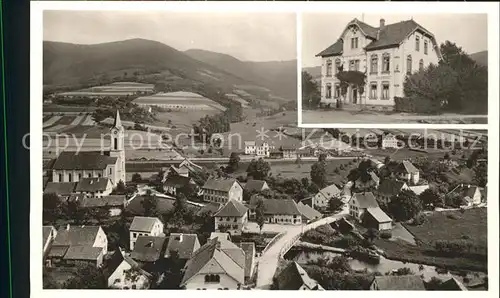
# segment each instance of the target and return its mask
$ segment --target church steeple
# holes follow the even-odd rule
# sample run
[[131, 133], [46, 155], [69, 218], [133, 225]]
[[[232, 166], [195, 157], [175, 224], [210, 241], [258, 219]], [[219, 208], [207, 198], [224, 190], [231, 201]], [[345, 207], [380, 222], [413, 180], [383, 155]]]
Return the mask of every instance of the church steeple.
[[116, 115], [114, 121], [113, 127], [120, 128], [118, 127], [122, 127], [121, 119], [120, 116], [119, 111], [117, 108]]

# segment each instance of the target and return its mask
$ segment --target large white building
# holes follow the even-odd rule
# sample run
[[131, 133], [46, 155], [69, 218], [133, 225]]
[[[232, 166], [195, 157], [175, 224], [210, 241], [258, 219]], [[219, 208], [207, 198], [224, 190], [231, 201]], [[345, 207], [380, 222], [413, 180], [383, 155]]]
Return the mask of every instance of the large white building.
[[[322, 57], [321, 88], [321, 103], [335, 105], [337, 101], [343, 99], [343, 104], [360, 105], [380, 109], [392, 109], [394, 102], [394, 97], [403, 97], [403, 83], [406, 76], [428, 66], [432, 63], [437, 64], [441, 56], [438, 44], [433, 34], [412, 19], [391, 24], [385, 24], [385, 20], [381, 19], [378, 27], [374, 27], [355, 19], [348, 23], [338, 40], [316, 56]], [[345, 98], [341, 97], [340, 82], [335, 75], [342, 69], [366, 73], [366, 85], [362, 94], [356, 86], [349, 86]]]
[[245, 154], [250, 155], [255, 155], [259, 157], [269, 157], [272, 150], [275, 149], [275, 146], [271, 145], [264, 141], [262, 142], [250, 141], [246, 141], [244, 142], [245, 148]]
[[125, 183], [126, 179], [125, 160], [124, 137], [125, 131], [120, 118], [119, 112], [117, 111], [113, 126], [110, 131], [111, 139], [111, 147], [109, 151], [84, 151], [80, 152], [76, 151], [62, 151], [54, 161], [50, 170], [52, 171], [52, 182], [79, 182], [85, 178], [109, 178], [112, 187], [115, 187], [120, 180]]

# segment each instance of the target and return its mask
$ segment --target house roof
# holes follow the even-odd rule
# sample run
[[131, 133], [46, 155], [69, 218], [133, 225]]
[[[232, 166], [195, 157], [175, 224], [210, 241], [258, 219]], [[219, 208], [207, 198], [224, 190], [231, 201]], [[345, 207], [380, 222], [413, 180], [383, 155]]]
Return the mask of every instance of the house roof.
[[300, 202], [296, 204], [298, 208], [303, 217], [307, 218], [309, 220], [317, 219], [322, 217], [322, 214], [308, 205], [304, 204], [301, 202]]
[[376, 220], [380, 223], [392, 222], [392, 220], [382, 209], [378, 207], [373, 207], [375, 208], [367, 208], [367, 212]]
[[70, 226], [69, 230], [65, 227], [58, 230], [56, 238], [54, 239], [53, 246], [93, 246], [98, 233], [100, 229], [100, 226]]
[[330, 199], [340, 194], [341, 192], [335, 184], [332, 184], [320, 190], [319, 191], [316, 195], [315, 197], [319, 195], [323, 195], [325, 198]]
[[165, 257], [168, 258], [171, 251], [177, 251], [180, 259], [189, 259], [197, 248], [200, 246], [197, 235], [195, 234], [171, 233], [168, 242], [165, 253]]
[[154, 217], [149, 217], [135, 216], [130, 226], [129, 230], [131, 231], [146, 232], [150, 232], [157, 221], [161, 221], [158, 218]]
[[427, 184], [425, 185], [421, 185], [411, 186], [407, 187], [417, 195], [419, 195], [426, 190], [429, 189], [429, 185]]
[[481, 194], [479, 187], [473, 185], [465, 184], [460, 184], [451, 191], [451, 192], [456, 193], [460, 195], [465, 198], [467, 197], [472, 198], [478, 190], [479, 190]]
[[211, 178], [207, 180], [203, 186], [203, 189], [215, 190], [220, 191], [229, 192], [229, 191], [234, 184], [234, 183], [238, 183], [236, 179], [230, 178], [221, 178], [217, 179], [213, 178]]
[[255, 243], [253, 242], [241, 242], [240, 245], [241, 249], [244, 251], [245, 257], [245, 277], [250, 277], [252, 274], [252, 268], [254, 261], [256, 249], [255, 251]]
[[310, 278], [306, 271], [296, 262], [291, 262], [278, 274], [277, 281], [279, 290], [298, 290], [304, 284], [309, 290], [316, 289], [322, 289], [314, 279]]
[[357, 200], [358, 202], [359, 208], [373, 208], [378, 207], [378, 204], [372, 192], [367, 192], [363, 193], [356, 193], [352, 195], [351, 201], [353, 200]]
[[425, 290], [425, 286], [423, 281], [421, 277], [416, 275], [412, 275], [396, 276], [389, 275], [387, 276], [375, 276], [374, 280], [377, 284], [379, 290]]
[[191, 183], [192, 184], [194, 184], [193, 180], [191, 178], [179, 175], [171, 175], [167, 177], [164, 183], [165, 186], [175, 187], [176, 188], [180, 188], [185, 186]]
[[43, 233], [42, 231], [43, 239], [43, 245], [45, 245], [45, 244], [50, 236], [51, 236], [52, 231], [55, 229], [53, 226], [43, 226]]
[[69, 195], [74, 192], [75, 189], [77, 184], [76, 182], [48, 182], [44, 190], [44, 193], [54, 193], [58, 195]]
[[43, 161], [43, 170], [45, 170], [52, 169], [54, 164], [56, 160], [55, 158], [51, 159], [48, 159]]
[[185, 285], [187, 281], [197, 274], [205, 271], [210, 272], [204, 266], [213, 259], [220, 266], [219, 270], [233, 278], [235, 280], [242, 284], [244, 283], [244, 259], [242, 264], [238, 264], [227, 252], [220, 248], [220, 240], [216, 238], [210, 240], [199, 249], [198, 249], [190, 260], [186, 264], [184, 272], [185, 272], [181, 282], [181, 286]]
[[95, 260], [101, 255], [103, 251], [103, 247], [81, 246], [70, 246], [67, 250], [65, 256], [64, 254], [64, 259], [67, 260]]
[[248, 180], [245, 185], [245, 190], [248, 191], [260, 191], [264, 189], [267, 184], [267, 182], [263, 180], [255, 180], [251, 179], [253, 180]]
[[319, 53], [315, 56], [325, 57], [332, 56], [336, 56], [341, 54], [343, 50], [343, 41], [342, 39], [338, 39], [337, 41]]
[[107, 155], [103, 154], [99, 151], [89, 151], [77, 152], [65, 151], [60, 153], [53, 165], [53, 169], [58, 170], [101, 170], [105, 169], [107, 165], [113, 165], [117, 162], [117, 157], [111, 157]]
[[90, 208], [103, 207], [113, 207], [124, 206], [124, 205], [126, 201], [125, 195], [107, 195], [109, 196], [104, 196], [99, 198], [97, 197], [84, 197], [82, 207]]
[[130, 255], [133, 259], [138, 261], [145, 262], [154, 262], [160, 259], [164, 252], [166, 237], [150, 236], [139, 236], [134, 244], [134, 248]]
[[453, 290], [468, 291], [468, 289], [464, 286], [462, 282], [460, 282], [457, 278], [453, 277], [448, 280], [442, 283], [440, 287], [440, 290]]
[[395, 195], [399, 193], [406, 183], [403, 181], [387, 178], [389, 179], [383, 179], [378, 188], [378, 192], [384, 195], [388, 195], [390, 196]]
[[216, 238], [228, 240], [230, 239], [230, 237], [229, 233], [225, 232], [211, 232], [209, 240], [210, 239], [214, 239]]
[[244, 215], [248, 210], [248, 208], [246, 207], [241, 203], [237, 201], [233, 200], [229, 200], [214, 216], [235, 217], [240, 217]]
[[53, 257], [58, 258], [63, 258], [70, 246], [65, 245], [63, 246], [52, 246], [48, 254], [48, 257], [53, 258]]
[[197, 212], [197, 214], [198, 216], [206, 212], [210, 214], [211, 215], [217, 212], [221, 209], [223, 205], [220, 203], [215, 202], [211, 202], [209, 203], [208, 203]]
[[419, 170], [409, 161], [406, 160], [399, 164], [396, 170], [399, 172], [412, 173], [419, 172]]
[[110, 181], [108, 178], [99, 178], [95, 177], [97, 178], [82, 178], [78, 183], [76, 187], [75, 191], [80, 192], [88, 192], [105, 191], [108, 187], [108, 183], [109, 185]]
[[263, 199], [264, 211], [265, 214], [272, 215], [278, 214], [283, 215], [301, 215], [301, 212], [299, 210], [295, 201], [291, 199]]

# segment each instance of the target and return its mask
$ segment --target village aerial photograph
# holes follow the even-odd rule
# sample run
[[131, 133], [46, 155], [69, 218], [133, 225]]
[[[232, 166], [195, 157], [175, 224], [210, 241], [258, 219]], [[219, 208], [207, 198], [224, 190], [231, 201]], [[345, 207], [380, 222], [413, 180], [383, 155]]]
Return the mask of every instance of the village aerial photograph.
[[[302, 73], [302, 98], [298, 98], [297, 17], [295, 13], [231, 13], [227, 14], [148, 11], [108, 11], [46, 10], [43, 15], [43, 192], [43, 244], [43, 284], [43, 289], [275, 290], [488, 291], [487, 191], [488, 183], [488, 129], [370, 128], [369, 122], [362, 128], [300, 128], [298, 122], [298, 103], [302, 105], [304, 122], [308, 113], [317, 113], [324, 123], [347, 123], [352, 116], [328, 116], [339, 112], [375, 116], [369, 112], [335, 110], [337, 106], [372, 105], [351, 84], [340, 102], [332, 75], [345, 52], [336, 40], [323, 40], [333, 44], [318, 54], [325, 63], [315, 75], [306, 68]], [[369, 40], [374, 50], [352, 64], [357, 71], [375, 53], [373, 64], [392, 71], [383, 51], [396, 52], [385, 41], [408, 49], [401, 61], [411, 54], [414, 65], [429, 52], [429, 62], [451, 64], [433, 67], [455, 72], [453, 58], [463, 62], [463, 68], [487, 71], [478, 60], [453, 43], [438, 44], [431, 33], [419, 25], [418, 18], [395, 24], [382, 21], [373, 27], [353, 17], [341, 26], [350, 37], [342, 44], [365, 50]], [[393, 96], [402, 96], [403, 81], [399, 89], [385, 92], [384, 77], [378, 85], [384, 107], [394, 104]], [[425, 79], [430, 67], [426, 59], [422, 70], [414, 75]], [[450, 89], [441, 88], [439, 98], [451, 98]], [[182, 22], [174, 32], [163, 30]], [[448, 102], [439, 108], [446, 109], [456, 103]], [[417, 51], [414, 36], [421, 36]], [[268, 30], [277, 26], [288, 30]], [[419, 87], [432, 89], [432, 84]], [[377, 108], [372, 113], [385, 113]]]
[[488, 109], [488, 32], [487, 14], [390, 14], [386, 16], [378, 14], [302, 13], [302, 124], [377, 123], [480, 124], [487, 123]]

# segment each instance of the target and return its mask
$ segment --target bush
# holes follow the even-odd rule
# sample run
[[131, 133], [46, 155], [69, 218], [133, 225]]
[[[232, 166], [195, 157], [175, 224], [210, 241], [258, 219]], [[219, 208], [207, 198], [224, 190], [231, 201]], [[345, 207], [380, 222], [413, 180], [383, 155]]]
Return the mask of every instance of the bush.
[[398, 97], [394, 97], [395, 104], [394, 109], [396, 112], [417, 113], [435, 114], [439, 113], [441, 108], [440, 104], [438, 104], [430, 100], [424, 99], [419, 99], [417, 100], [405, 97], [406, 98]]
[[420, 214], [416, 216], [415, 217], [412, 222], [413, 225], [418, 225], [416, 226], [424, 224], [426, 221], [426, 216], [424, 214]]
[[381, 231], [379, 236], [381, 237], [379, 238], [386, 239], [390, 239], [392, 236], [392, 232], [390, 231]]

